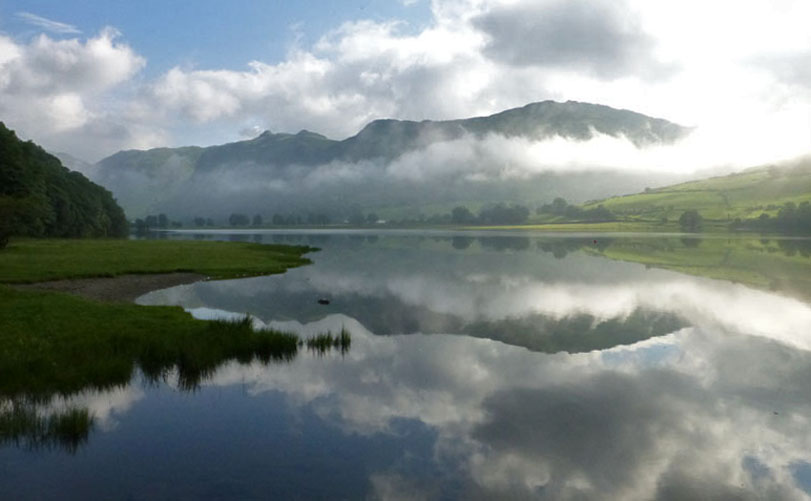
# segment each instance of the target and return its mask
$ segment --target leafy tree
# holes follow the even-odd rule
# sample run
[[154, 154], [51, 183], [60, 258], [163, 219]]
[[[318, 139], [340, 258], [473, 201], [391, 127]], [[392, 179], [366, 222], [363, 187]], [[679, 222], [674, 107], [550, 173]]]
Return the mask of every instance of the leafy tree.
[[280, 226], [285, 224], [285, 220], [283, 216], [279, 214], [274, 214], [272, 217], [272, 224], [276, 226]]
[[556, 197], [553, 201], [551, 205], [551, 212], [555, 214], [563, 214], [566, 209], [568, 204], [567, 204], [566, 200], [561, 197]]
[[193, 221], [195, 226], [200, 227], [202, 227], [206, 225], [206, 221], [205, 218], [199, 217], [195, 217]]
[[165, 213], [162, 213], [158, 215], [158, 226], [163, 229], [164, 229], [168, 228], [169, 224], [169, 219]]
[[138, 217], [135, 221], [135, 233], [141, 235], [147, 232], [148, 228], [147, 224], [146, 223], [143, 219], [139, 218]]
[[14, 201], [11, 197], [6, 197], [0, 196], [0, 249], [5, 248], [9, 242], [11, 235], [14, 233], [13, 222], [16, 218], [15, 216], [16, 208]]
[[526, 222], [529, 216], [529, 208], [520, 205], [508, 206], [504, 204], [498, 204], [492, 207], [481, 210], [479, 216], [479, 221], [486, 224], [520, 224]]
[[207, 218], [206, 221], [206, 226], [212, 227], [216, 225], [215, 224], [212, 218]]
[[262, 226], [263, 222], [263, 217], [259, 214], [255, 214], [253, 217], [252, 221], [252, 225], [255, 226]]
[[229, 217], [229, 224], [232, 226], [246, 226], [250, 223], [250, 219], [247, 215], [239, 213], [232, 213]]
[[349, 214], [348, 220], [349, 224], [354, 225], [363, 225], [366, 220], [361, 211], [357, 210]]
[[148, 215], [145, 220], [145, 223], [148, 228], [154, 228], [158, 227], [158, 217], [154, 215]]
[[366, 222], [369, 224], [376, 224], [379, 219], [377, 214], [375, 213], [369, 213], [366, 218]]
[[697, 210], [687, 210], [679, 217], [679, 224], [682, 230], [688, 232], [696, 232], [701, 231], [703, 224], [703, 217], [699, 214]]
[[470, 224], [475, 223], [476, 217], [467, 207], [463, 206], [457, 206], [452, 210], [451, 215], [451, 221], [455, 224]]
[[3, 200], [2, 231], [9, 235], [68, 237], [98, 237], [109, 236], [122, 237], [128, 234], [128, 223], [122, 209], [117, 204], [109, 191], [91, 182], [80, 173], [71, 171], [61, 165], [60, 161], [33, 143], [20, 141], [13, 132], [0, 123], [0, 196]]

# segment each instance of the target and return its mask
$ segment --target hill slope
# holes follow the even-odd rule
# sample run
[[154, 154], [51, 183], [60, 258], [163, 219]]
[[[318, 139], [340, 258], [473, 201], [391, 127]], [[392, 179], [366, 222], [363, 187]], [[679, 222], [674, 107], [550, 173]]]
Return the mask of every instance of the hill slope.
[[23, 142], [0, 121], [0, 242], [11, 234], [33, 236], [80, 237], [125, 236], [129, 230], [123, 211], [117, 204], [109, 191], [91, 182], [80, 173], [72, 172], [63, 166], [58, 159], [31, 142]]
[[811, 200], [811, 156], [784, 165], [753, 168], [738, 173], [648, 190], [637, 194], [610, 198], [585, 204], [586, 209], [602, 205], [620, 218], [651, 221], [660, 221], [664, 218], [674, 222], [685, 210], [696, 209], [706, 220], [725, 221], [755, 219], [764, 213], [774, 216], [786, 202], [800, 203]]
[[[556, 136], [578, 141], [588, 140], [596, 134], [626, 138], [638, 147], [673, 142], [690, 133], [688, 128], [633, 112], [588, 103], [543, 101], [485, 117], [444, 121], [374, 120], [353, 137], [337, 141], [307, 130], [294, 134], [265, 132], [254, 139], [204, 148], [191, 147], [119, 152], [97, 163], [93, 179], [112, 190], [133, 218], [151, 212], [167, 212], [178, 217], [227, 215], [231, 211], [261, 212], [267, 216], [278, 210], [320, 210], [340, 212], [354, 206], [369, 208], [502, 201], [535, 201], [558, 195], [580, 200], [638, 189], [653, 183], [675, 182], [676, 177], [602, 172], [597, 182], [585, 175], [576, 180], [556, 174], [537, 174], [529, 181], [519, 176], [505, 180], [502, 171], [510, 168], [510, 161], [497, 147], [488, 149], [485, 155], [470, 143], [484, 142], [489, 138], [540, 140]], [[468, 153], [456, 155], [457, 150], [466, 148]], [[438, 146], [449, 145], [445, 151]]]

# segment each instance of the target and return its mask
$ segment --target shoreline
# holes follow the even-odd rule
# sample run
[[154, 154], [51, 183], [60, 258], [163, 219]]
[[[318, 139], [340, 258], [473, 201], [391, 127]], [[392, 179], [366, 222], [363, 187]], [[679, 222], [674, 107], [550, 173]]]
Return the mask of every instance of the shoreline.
[[123, 302], [134, 303], [137, 298], [147, 293], [157, 290], [207, 280], [208, 276], [198, 273], [176, 272], [174, 273], [137, 274], [128, 274], [111, 277], [103, 277], [68, 279], [21, 284], [7, 284], [16, 289], [61, 292], [103, 302]]

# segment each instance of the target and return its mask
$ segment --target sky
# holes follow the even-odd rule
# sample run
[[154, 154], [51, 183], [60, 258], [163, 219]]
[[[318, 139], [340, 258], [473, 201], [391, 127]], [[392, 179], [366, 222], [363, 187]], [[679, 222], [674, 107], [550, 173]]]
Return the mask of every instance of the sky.
[[374, 118], [447, 119], [484, 115], [546, 99], [584, 101], [629, 109], [697, 128], [680, 164], [756, 164], [790, 158], [811, 152], [811, 6], [807, 0], [683, 0], [478, 0], [222, 1], [90, 0], [81, 2], [0, 0], [0, 121], [48, 149], [92, 162], [123, 149], [218, 144], [248, 138], [266, 129], [278, 132], [315, 131], [336, 139], [348, 138]]

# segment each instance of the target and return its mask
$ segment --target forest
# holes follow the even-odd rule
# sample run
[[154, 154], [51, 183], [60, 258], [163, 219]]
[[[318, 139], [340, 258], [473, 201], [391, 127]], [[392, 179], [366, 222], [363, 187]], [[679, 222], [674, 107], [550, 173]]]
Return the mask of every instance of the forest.
[[20, 140], [15, 133], [0, 122], [0, 221], [0, 247], [4, 247], [11, 236], [50, 237], [125, 237], [128, 233], [128, 223], [124, 213], [109, 191], [90, 181], [80, 173], [71, 171], [62, 165], [58, 159], [33, 143]]

